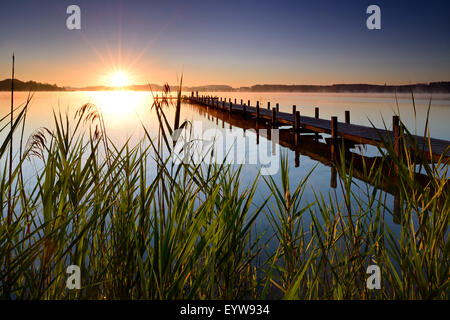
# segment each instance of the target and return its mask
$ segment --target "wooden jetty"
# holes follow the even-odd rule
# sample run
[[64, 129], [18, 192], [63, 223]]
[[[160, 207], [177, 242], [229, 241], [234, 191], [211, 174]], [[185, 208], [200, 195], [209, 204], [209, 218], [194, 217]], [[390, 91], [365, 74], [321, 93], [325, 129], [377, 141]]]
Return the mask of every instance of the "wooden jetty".
[[[287, 129], [279, 129], [279, 138], [277, 142], [282, 146], [289, 149], [295, 153], [295, 167], [300, 166], [300, 154], [306, 156], [331, 168], [331, 177], [330, 186], [336, 188], [336, 167], [331, 152], [329, 143], [313, 135], [303, 136], [301, 142], [297, 140], [297, 135], [293, 128]], [[376, 164], [383, 165], [384, 179], [379, 181], [378, 187], [384, 191], [393, 194], [397, 191], [395, 187], [392, 183], [392, 176], [395, 175], [393, 168], [379, 156], [367, 156], [351, 151], [348, 147], [340, 151], [345, 153], [346, 169], [350, 168], [350, 163], [352, 163], [352, 176], [360, 180], [372, 184], [373, 182], [368, 171]], [[209, 120], [219, 125], [219, 119], [224, 129], [226, 122], [230, 128], [237, 127], [245, 131], [250, 130], [255, 130], [257, 144], [259, 145], [260, 135], [268, 140], [272, 140], [270, 134], [271, 126], [262, 122], [255, 127], [254, 119], [238, 114], [232, 115], [227, 112], [222, 112], [216, 109], [206, 110], [197, 105], [199, 113]], [[425, 185], [428, 181], [426, 176], [422, 174], [416, 173], [417, 180]], [[254, 129], [265, 129], [265, 131], [256, 130]]]
[[[260, 122], [265, 122], [274, 127], [283, 126], [291, 126], [298, 134], [305, 133], [313, 133], [317, 134], [324, 133], [331, 135], [331, 151], [334, 156], [336, 147], [336, 141], [340, 138], [353, 144], [366, 144], [384, 147], [385, 141], [390, 141], [394, 144], [396, 152], [400, 152], [399, 142], [402, 136], [400, 122], [398, 116], [393, 116], [392, 130], [381, 129], [354, 124], [350, 124], [350, 111], [345, 111], [345, 122], [338, 122], [337, 117], [333, 117], [329, 120], [319, 118], [319, 108], [315, 107], [315, 113], [314, 117], [301, 114], [294, 104], [292, 109], [292, 113], [282, 112], [279, 111], [279, 105], [270, 109], [270, 102], [267, 108], [263, 107], [256, 100], [256, 106], [250, 106], [250, 100], [246, 103], [242, 100], [238, 103], [237, 99], [224, 99], [216, 97], [195, 95], [192, 91], [191, 96], [187, 98], [190, 102], [220, 110], [231, 114], [236, 113], [240, 113], [253, 118]], [[445, 163], [449, 163], [450, 157], [449, 153], [450, 147], [450, 141], [433, 138], [428, 138], [412, 135], [407, 141], [408, 148], [417, 155], [421, 156], [430, 161], [436, 162], [441, 161]]]
[[[395, 182], [396, 173], [394, 168], [380, 156], [367, 156], [354, 152], [350, 151], [351, 144], [346, 144], [344, 149], [339, 148], [337, 154], [344, 152], [344, 156], [340, 159], [345, 159], [345, 173], [350, 174], [355, 178], [378, 188], [390, 194], [394, 197], [393, 223], [399, 224], [401, 220], [400, 213], [400, 204], [398, 187]], [[277, 142], [280, 145], [293, 151], [295, 155], [295, 167], [300, 166], [300, 154], [321, 163], [326, 166], [330, 167], [330, 188], [337, 188], [337, 178], [339, 174], [333, 152], [328, 139], [324, 140], [317, 135], [311, 135], [303, 136], [299, 142], [299, 135], [294, 128], [283, 128], [279, 130], [279, 138]], [[196, 103], [191, 106], [197, 109], [200, 114], [217, 125], [221, 122], [223, 129], [226, 123], [230, 130], [234, 127], [243, 129], [244, 133], [248, 130], [253, 130], [256, 134], [256, 140], [258, 145], [261, 136], [268, 140], [272, 140], [270, 135], [271, 123], [263, 121], [255, 123], [255, 119], [240, 113], [223, 112], [221, 108], [206, 108], [201, 104]], [[419, 173], [415, 173], [415, 180], [424, 187], [428, 186], [429, 180], [426, 175]], [[370, 173], [370, 169], [381, 165], [383, 174], [379, 179], [374, 179]], [[261, 131], [257, 129], [266, 129]]]

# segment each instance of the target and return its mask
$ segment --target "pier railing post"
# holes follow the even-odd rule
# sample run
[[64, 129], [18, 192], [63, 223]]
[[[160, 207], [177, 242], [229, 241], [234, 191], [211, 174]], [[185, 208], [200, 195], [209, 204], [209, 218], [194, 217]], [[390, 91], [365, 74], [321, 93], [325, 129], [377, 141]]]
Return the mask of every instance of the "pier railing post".
[[270, 100], [267, 104], [267, 105], [268, 110], [272, 109], [270, 107]]
[[345, 122], [346, 124], [350, 124], [350, 112], [351, 111], [347, 110], [345, 112]]
[[243, 113], [245, 116], [246, 112], [246, 104], [243, 104]]
[[279, 103], [276, 103], [276, 112], [279, 112]]
[[[229, 102], [229, 112], [232, 113], [232, 102], [231, 101]], [[230, 99], [231, 100], [231, 99]]]
[[292, 112], [295, 116], [296, 112], [296, 105], [293, 105], [292, 108]]
[[249, 108], [251, 105], [250, 104], [250, 100], [248, 100], [248, 104]]

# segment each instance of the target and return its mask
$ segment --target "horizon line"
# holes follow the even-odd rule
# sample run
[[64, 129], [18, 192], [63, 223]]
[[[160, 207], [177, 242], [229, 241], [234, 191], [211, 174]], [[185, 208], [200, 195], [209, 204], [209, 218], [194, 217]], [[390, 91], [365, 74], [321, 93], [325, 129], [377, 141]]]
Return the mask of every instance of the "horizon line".
[[[292, 83], [294, 84], [268, 83], [258, 83], [250, 85], [238, 86], [237, 87], [226, 84], [214, 84], [192, 85], [183, 85], [183, 87], [197, 88], [208, 87], [227, 87], [231, 89], [235, 89], [250, 88], [258, 86], [275, 86], [292, 87], [296, 86], [315, 87], [349, 86], [356, 85], [360, 86], [365, 85], [365, 86], [390, 87], [399, 87], [423, 85], [438, 84], [450, 84], [450, 80], [436, 80], [434, 81], [416, 82], [412, 83], [390, 84], [386, 82], [383, 84], [358, 82], [344, 83], [318, 84], [311, 83], [307, 84]], [[135, 87], [140, 87], [152, 85], [164, 87], [164, 84], [153, 83], [139, 84], [132, 84], [120, 87], [116, 87], [114, 86], [101, 84], [97, 85], [71, 86], [59, 86], [57, 83], [41, 82], [37, 80], [21, 80], [16, 78], [13, 80], [24, 83], [28, 83], [32, 82], [43, 85], [48, 85], [64, 89], [80, 89], [100, 87], [113, 89], [117, 89]], [[11, 78], [6, 78], [0, 81], [0, 82], [11, 81]], [[178, 84], [168, 84], [172, 87], [180, 86]]]

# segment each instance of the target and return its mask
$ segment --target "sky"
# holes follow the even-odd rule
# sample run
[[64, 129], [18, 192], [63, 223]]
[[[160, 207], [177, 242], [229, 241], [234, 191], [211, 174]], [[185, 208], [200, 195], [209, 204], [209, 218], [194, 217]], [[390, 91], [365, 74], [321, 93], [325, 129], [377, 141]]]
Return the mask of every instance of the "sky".
[[[126, 0], [70, 0], [17, 0], [0, 3], [0, 79], [10, 78], [12, 52], [16, 57], [16, 78], [69, 86], [107, 85], [112, 73], [119, 71], [125, 73], [133, 84], [177, 82], [182, 73], [186, 85], [226, 84], [235, 87], [259, 84], [322, 84], [345, 83], [402, 84], [450, 80], [450, 1], [359, 0], [333, 1], [325, 0], [303, 1], [229, 0], [225, 1], [165, 0]], [[77, 4], [81, 10], [81, 30], [68, 30], [66, 26], [67, 6]], [[377, 4], [381, 10], [381, 30], [369, 30], [366, 26], [367, 6]]]

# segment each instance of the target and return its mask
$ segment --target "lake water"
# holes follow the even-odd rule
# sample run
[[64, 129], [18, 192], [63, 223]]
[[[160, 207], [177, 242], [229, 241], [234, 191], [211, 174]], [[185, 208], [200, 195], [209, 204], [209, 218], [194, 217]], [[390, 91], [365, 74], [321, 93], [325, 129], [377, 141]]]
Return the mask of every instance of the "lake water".
[[[343, 121], [345, 110], [351, 110], [351, 122], [370, 126], [371, 122], [378, 127], [384, 127], [383, 120], [390, 129], [393, 114], [400, 112], [401, 119], [412, 132], [423, 135], [427, 111], [430, 100], [430, 95], [415, 95], [416, 114], [414, 110], [411, 95], [400, 95], [396, 98], [394, 94], [342, 94], [320, 93], [220, 93], [207, 93], [224, 98], [250, 100], [253, 106], [258, 100], [263, 108], [270, 100], [272, 108], [278, 102], [281, 111], [291, 112], [294, 103], [303, 115], [313, 116], [315, 107], [320, 107], [320, 117], [328, 119], [332, 116], [338, 116], [339, 121]], [[158, 122], [154, 113], [150, 108], [153, 101], [151, 93], [143, 92], [111, 91], [113, 92], [36, 92], [31, 102], [24, 134], [27, 139], [37, 128], [46, 127], [53, 129], [53, 110], [67, 112], [71, 118], [78, 108], [90, 101], [102, 110], [108, 135], [115, 143], [119, 145], [130, 139], [131, 143], [137, 143], [144, 135], [143, 124], [154, 137], [158, 130]], [[296, 153], [287, 147], [277, 145], [273, 146], [271, 141], [262, 136], [258, 140], [254, 132], [242, 129], [240, 121], [233, 127], [224, 115], [206, 113], [204, 109], [185, 103], [182, 107], [181, 119], [201, 126], [203, 130], [214, 129], [225, 137], [234, 138], [245, 135], [246, 140], [237, 144], [235, 151], [236, 155], [260, 152], [274, 156], [278, 163], [281, 152], [287, 154], [289, 158], [291, 184], [293, 190], [300, 179], [305, 176], [314, 168], [304, 195], [304, 202], [314, 201], [314, 194], [320, 192], [325, 195], [336, 190], [333, 180], [335, 173], [330, 165], [320, 159], [320, 150], [306, 140], [304, 150]], [[429, 124], [431, 137], [450, 140], [450, 95], [434, 95], [431, 100]], [[251, 183], [261, 169], [259, 164], [245, 164], [241, 184]], [[2, 117], [8, 113], [10, 106], [10, 95], [6, 92], [0, 92], [0, 113]], [[255, 205], [262, 203], [267, 197], [267, 187], [260, 180]], [[354, 152], [370, 156], [377, 155], [377, 148], [370, 147], [354, 148]], [[15, 93], [15, 105], [25, 102], [28, 93]], [[39, 167], [38, 161], [32, 160], [27, 164], [30, 174]], [[174, 109], [169, 107], [166, 112], [169, 119], [174, 120]], [[280, 178], [280, 173], [275, 171], [273, 176], [277, 182]], [[262, 228], [268, 227], [263, 218], [260, 222]], [[392, 222], [393, 231], [399, 227]], [[388, 196], [388, 201], [393, 202], [393, 197]], [[4, 138], [4, 133], [0, 133], [0, 138]], [[17, 138], [15, 145], [17, 150], [18, 143]]]

